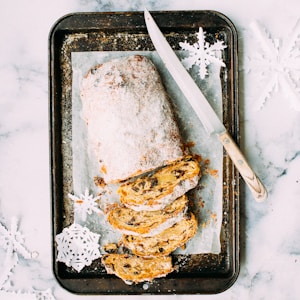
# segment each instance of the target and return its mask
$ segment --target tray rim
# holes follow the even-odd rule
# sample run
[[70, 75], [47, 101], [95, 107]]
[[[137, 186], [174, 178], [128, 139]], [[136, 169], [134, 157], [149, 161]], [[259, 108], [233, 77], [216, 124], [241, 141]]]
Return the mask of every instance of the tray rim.
[[[80, 12], [67, 14], [58, 19], [51, 29], [49, 35], [49, 125], [50, 137], [49, 135], [50, 149], [50, 164], [51, 168], [50, 173], [52, 209], [52, 216], [55, 221], [55, 206], [57, 205], [56, 179], [55, 175], [56, 169], [56, 161], [55, 152], [57, 140], [55, 137], [55, 129], [58, 121], [53, 118], [55, 109], [52, 105], [56, 98], [56, 95], [53, 88], [54, 80], [54, 61], [53, 40], [57, 31], [67, 30], [66, 22], [72, 22], [72, 18], [85, 17], [94, 16], [92, 17], [117, 15], [122, 16], [133, 15], [137, 16], [142, 14], [142, 12], [136, 11], [120, 11], [118, 12]], [[222, 278], [212, 278], [220, 284], [219, 288], [215, 290], [202, 290], [197, 288], [192, 291], [176, 290], [174, 294], [209, 294], [220, 293], [226, 290], [232, 286], [238, 277], [239, 273], [239, 195], [240, 185], [239, 176], [235, 168], [230, 162], [228, 157], [224, 154], [225, 159], [234, 176], [238, 182], [235, 187], [238, 193], [238, 197], [235, 197], [233, 206], [235, 211], [234, 216], [234, 243], [233, 247], [235, 248], [233, 260], [233, 272], [226, 277]], [[211, 10], [197, 10], [177, 11], [159, 11], [151, 12], [154, 16], [159, 15], [180, 13], [185, 14], [193, 13], [198, 14], [211, 14], [221, 19], [227, 24], [231, 31], [233, 44], [232, 55], [235, 60], [232, 67], [234, 80], [233, 81], [234, 88], [231, 96], [235, 101], [235, 107], [232, 112], [234, 121], [228, 129], [238, 144], [240, 139], [239, 131], [238, 96], [238, 84], [237, 49], [238, 45], [237, 32], [235, 27], [231, 21], [223, 14], [217, 11]], [[77, 279], [64, 279], [59, 276], [57, 269], [57, 265], [55, 261], [55, 248], [53, 243], [52, 261], [53, 271], [58, 282], [62, 287], [75, 294], [114, 294], [119, 295], [125, 293], [112, 291], [104, 292], [91, 292], [91, 290], [85, 290], [77, 291], [72, 288], [77, 283], [71, 283], [79, 280]], [[189, 285], [195, 285], [199, 284], [199, 277], [189, 278], [181, 278], [178, 280], [185, 281]], [[147, 290], [141, 290], [141, 293], [126, 291], [126, 294], [169, 294], [169, 292], [152, 292], [148, 293]], [[94, 282], [98, 284], [102, 281], [107, 279], [100, 278], [94, 279], [89, 278], [90, 283]], [[52, 239], [54, 240], [55, 225], [53, 220], [52, 225]], [[108, 279], [113, 282], [120, 279], [112, 277]], [[202, 279], [203, 284], [207, 280], [213, 279], [208, 277]], [[168, 278], [169, 281], [176, 281], [178, 278]], [[140, 29], [145, 27], [141, 26]]]

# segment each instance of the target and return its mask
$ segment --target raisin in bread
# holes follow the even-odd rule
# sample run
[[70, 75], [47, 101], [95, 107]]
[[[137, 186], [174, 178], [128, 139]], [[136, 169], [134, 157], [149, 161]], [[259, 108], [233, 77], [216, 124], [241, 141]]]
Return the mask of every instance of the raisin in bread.
[[116, 229], [120, 231], [125, 234], [135, 235], [150, 236], [159, 233], [165, 229], [173, 225], [181, 219], [182, 219], [187, 209], [188, 199], [186, 195], [183, 195], [168, 205], [162, 210], [156, 211], [135, 211], [131, 209], [126, 207], [116, 206], [111, 209], [108, 213], [107, 218], [108, 222]]
[[134, 210], [158, 210], [162, 209], [171, 202], [196, 186], [200, 177], [200, 168], [198, 160], [191, 156], [187, 156], [181, 159], [180, 159], [169, 165], [163, 167], [155, 172], [139, 178], [134, 181], [123, 184], [119, 187], [117, 192], [120, 196], [120, 202], [126, 206]]
[[124, 246], [131, 250], [133, 254], [145, 257], [151, 257], [155, 256], [168, 255], [179, 247], [185, 246], [185, 243], [195, 235], [197, 230], [197, 221], [195, 217], [192, 213], [188, 213], [181, 221], [175, 224], [171, 227], [165, 230], [159, 234], [151, 237], [146, 237], [130, 235], [123, 235], [122, 240]]
[[102, 257], [102, 262], [108, 274], [114, 274], [123, 280], [127, 284], [134, 283], [138, 283], [146, 281], [151, 281], [155, 278], [164, 277], [175, 269], [173, 269], [172, 258], [169, 256], [163, 256], [152, 258], [146, 258], [133, 255], [125, 254], [107, 254]]
[[183, 156], [184, 149], [178, 128], [173, 113], [169, 99], [164, 88], [159, 74], [155, 66], [147, 57], [139, 55], [134, 55], [125, 57], [117, 58], [94, 67], [86, 75], [81, 82], [80, 94], [82, 102], [82, 116], [86, 123], [87, 129], [88, 144], [95, 158], [99, 163], [99, 170], [106, 183], [116, 183], [151, 170], [171, 162]]

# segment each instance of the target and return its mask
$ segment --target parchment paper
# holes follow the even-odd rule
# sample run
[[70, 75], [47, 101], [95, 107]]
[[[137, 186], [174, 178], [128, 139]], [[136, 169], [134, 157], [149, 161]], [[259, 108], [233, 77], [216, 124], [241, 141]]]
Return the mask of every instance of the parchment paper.
[[[117, 52], [72, 52], [72, 59], [73, 82], [72, 91], [72, 136], [73, 164], [73, 191], [75, 195], [83, 194], [87, 187], [91, 193], [97, 195], [99, 190], [94, 183], [94, 176], [101, 176], [98, 169], [98, 164], [89, 146], [86, 133], [86, 126], [81, 117], [80, 85], [83, 77], [89, 69], [98, 64], [118, 57], [136, 54], [144, 55], [151, 59], [158, 69], [171, 100], [178, 123], [184, 142], [193, 142], [192, 152], [198, 154], [203, 158], [202, 167], [202, 177], [197, 187], [188, 195], [192, 201], [191, 210], [195, 213], [199, 223], [197, 234], [187, 244], [185, 249], [177, 249], [176, 253], [192, 254], [209, 253], [219, 254], [220, 250], [220, 235], [222, 219], [222, 190], [223, 182], [222, 173], [223, 148], [215, 136], [208, 136], [198, 118], [160, 60], [156, 52], [145, 51]], [[222, 99], [221, 82], [219, 77], [220, 67], [212, 64], [209, 67], [209, 73], [205, 80], [200, 80], [196, 74], [196, 69], [191, 69], [191, 74], [219, 116], [222, 117]], [[100, 246], [113, 242], [118, 242], [121, 235], [112, 228], [106, 221], [104, 215], [94, 214], [88, 216], [84, 222], [75, 213], [75, 221], [80, 224], [101, 235]], [[117, 202], [118, 198], [114, 186], [110, 186], [112, 192], [104, 196], [106, 202]], [[182, 55], [181, 51], [176, 54]]]

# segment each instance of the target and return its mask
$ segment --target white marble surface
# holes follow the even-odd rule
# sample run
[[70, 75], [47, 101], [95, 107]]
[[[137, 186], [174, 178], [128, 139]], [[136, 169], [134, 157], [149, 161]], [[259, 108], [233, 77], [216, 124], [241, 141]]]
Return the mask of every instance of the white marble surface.
[[[242, 147], [248, 159], [269, 190], [268, 201], [259, 204], [254, 201], [247, 190], [241, 207], [241, 265], [239, 278], [230, 289], [219, 295], [173, 296], [158, 296], [162, 299], [300, 299], [300, 224], [299, 220], [300, 200], [300, 60], [299, 52], [300, 42], [300, 0], [261, 0], [246, 1], [230, 0], [200, 1], [162, 0], [158, 1], [146, 0], [84, 0], [6, 1], [2, 0], [0, 12], [0, 152], [0, 223], [9, 229], [16, 216], [18, 229], [23, 235], [18, 251], [19, 261], [10, 274], [5, 269], [4, 248], [0, 249], [0, 299], [38, 299], [38, 291], [43, 291], [43, 299], [100, 299], [96, 296], [76, 296], [62, 289], [55, 280], [51, 270], [51, 233], [49, 180], [48, 115], [48, 34], [55, 21], [64, 14], [82, 11], [108, 11], [131, 10], [167, 10], [212, 9], [225, 13], [235, 24], [239, 33], [240, 61], [240, 108], [242, 135]], [[274, 42], [270, 44], [264, 33], [260, 38], [251, 25], [256, 20]], [[119, 296], [101, 296], [102, 299], [119, 299]], [[142, 300], [153, 296], [137, 296]], [[137, 298], [123, 295], [122, 299]], [[3, 274], [9, 274], [9, 279], [3, 278]]]

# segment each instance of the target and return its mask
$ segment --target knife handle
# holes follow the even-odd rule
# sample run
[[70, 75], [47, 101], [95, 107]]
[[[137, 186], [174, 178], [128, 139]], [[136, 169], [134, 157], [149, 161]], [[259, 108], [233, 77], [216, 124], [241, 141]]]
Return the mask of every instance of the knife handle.
[[244, 156], [237, 145], [233, 139], [227, 131], [224, 132], [218, 135], [218, 136], [229, 156], [243, 178], [250, 189], [256, 201], [260, 202], [264, 201], [267, 197], [267, 192], [264, 186], [249, 165]]

